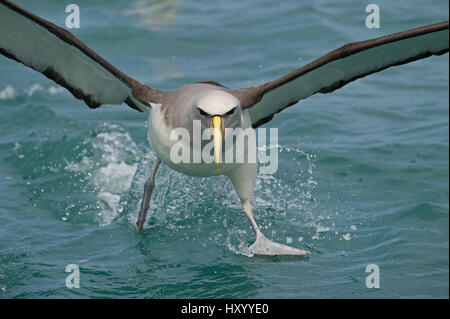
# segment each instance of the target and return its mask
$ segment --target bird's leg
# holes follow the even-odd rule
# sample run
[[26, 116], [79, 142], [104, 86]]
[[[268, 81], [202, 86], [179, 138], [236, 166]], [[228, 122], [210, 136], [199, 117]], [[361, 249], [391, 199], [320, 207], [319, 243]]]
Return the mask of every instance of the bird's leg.
[[155, 179], [156, 173], [160, 163], [161, 162], [159, 157], [157, 157], [153, 168], [152, 174], [149, 179], [148, 179], [144, 185], [144, 192], [137, 221], [136, 224], [139, 232], [142, 231], [144, 223], [146, 219], [147, 212], [149, 208], [149, 205], [153, 189], [154, 189], [155, 183]]
[[308, 255], [311, 253], [308, 251], [302, 250], [295, 248], [282, 244], [271, 241], [264, 236], [257, 225], [254, 219], [252, 211], [252, 207], [249, 201], [243, 201], [243, 210], [247, 216], [252, 226], [256, 236], [256, 240], [249, 248], [252, 253], [258, 255], [268, 255], [272, 256], [285, 255]]

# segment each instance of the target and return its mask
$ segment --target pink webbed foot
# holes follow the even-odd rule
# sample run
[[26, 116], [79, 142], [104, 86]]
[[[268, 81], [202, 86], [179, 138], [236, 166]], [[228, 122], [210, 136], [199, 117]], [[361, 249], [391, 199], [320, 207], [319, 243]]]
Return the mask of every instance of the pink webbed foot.
[[299, 249], [285, 245], [280, 243], [274, 242], [268, 239], [261, 233], [259, 233], [256, 240], [249, 248], [250, 253], [257, 255], [278, 256], [282, 255], [299, 256], [306, 255], [310, 255], [309, 251]]

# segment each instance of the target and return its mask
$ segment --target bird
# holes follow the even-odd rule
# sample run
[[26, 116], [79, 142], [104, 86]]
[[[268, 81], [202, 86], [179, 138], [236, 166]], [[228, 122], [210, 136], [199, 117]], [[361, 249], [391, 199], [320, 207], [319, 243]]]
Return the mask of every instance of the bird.
[[[231, 89], [215, 81], [210, 80], [187, 84], [171, 90], [163, 91], [142, 83], [119, 70], [87, 46], [70, 32], [32, 13], [9, 0], [0, 0], [0, 53], [5, 56], [35, 70], [70, 91], [75, 98], [81, 100], [91, 108], [97, 108], [102, 105], [119, 105], [124, 103], [136, 111], [148, 113], [148, 139], [151, 147], [157, 154], [151, 175], [145, 183], [136, 224], [140, 233], [144, 227], [152, 193], [155, 187], [157, 171], [161, 163], [184, 174], [204, 177], [224, 175], [229, 178], [241, 202], [242, 208], [254, 231], [256, 241], [247, 249], [250, 254], [271, 256], [290, 255], [300, 256], [309, 255], [309, 251], [274, 242], [264, 236], [253, 215], [252, 199], [258, 164], [255, 158], [255, 129], [267, 123], [278, 113], [317, 93], [330, 93], [351, 82], [382, 70], [432, 56], [438, 56], [449, 52], [449, 21], [444, 21], [367, 40], [346, 44], [303, 66], [272, 81], [246, 88]], [[193, 138], [187, 140], [172, 138], [177, 129], [194, 135], [197, 128], [206, 133], [197, 144]], [[188, 157], [199, 159], [195, 161], [175, 160], [178, 148], [187, 149]], [[228, 162], [225, 157], [230, 147], [236, 147], [236, 151]], [[235, 160], [242, 152], [249, 155], [242, 161]]]

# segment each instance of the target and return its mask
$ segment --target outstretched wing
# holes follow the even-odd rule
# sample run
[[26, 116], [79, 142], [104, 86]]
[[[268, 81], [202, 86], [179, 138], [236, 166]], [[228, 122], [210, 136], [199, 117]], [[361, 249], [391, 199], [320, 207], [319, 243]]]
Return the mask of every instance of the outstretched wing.
[[150, 106], [149, 102], [156, 103], [160, 101], [162, 92], [141, 83], [127, 76], [94, 52], [72, 34], [66, 30], [55, 25], [43, 19], [7, 0], [0, 0], [0, 53], [25, 65], [39, 72], [69, 90], [75, 97], [84, 101], [89, 107], [94, 108], [98, 107], [102, 104], [120, 104], [124, 102], [136, 110], [142, 111]]
[[235, 94], [241, 102], [242, 108], [249, 110], [253, 126], [256, 127], [270, 121], [276, 113], [316, 93], [329, 93], [355, 80], [390, 67], [407, 63], [434, 55], [440, 55], [449, 51], [449, 21], [438, 23], [373, 39], [365, 41], [351, 43], [343, 46], [300, 68], [276, 80], [258, 86], [234, 90]]

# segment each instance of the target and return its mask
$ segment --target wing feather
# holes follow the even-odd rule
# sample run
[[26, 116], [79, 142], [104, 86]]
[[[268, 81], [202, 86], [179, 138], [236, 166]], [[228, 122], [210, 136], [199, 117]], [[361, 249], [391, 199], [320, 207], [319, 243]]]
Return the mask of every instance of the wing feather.
[[98, 107], [102, 104], [113, 104], [117, 105], [125, 102], [133, 108], [141, 111], [150, 106], [149, 102], [158, 103], [161, 98], [162, 92], [141, 83], [131, 78], [116, 68], [89, 48], [72, 34], [66, 30], [57, 26], [52, 23], [41, 18], [9, 1], [0, 0], [0, 53], [25, 65], [39, 72], [69, 90], [76, 98], [84, 101], [89, 107], [94, 108]]
[[449, 21], [438, 23], [369, 40], [347, 44], [300, 68], [276, 80], [254, 87], [245, 88], [234, 91], [235, 95], [240, 99], [242, 107], [249, 110], [253, 127], [259, 126], [271, 120], [275, 114], [305, 98], [317, 93], [329, 93], [355, 80], [390, 67], [407, 63], [434, 55], [440, 55], [449, 51]]

